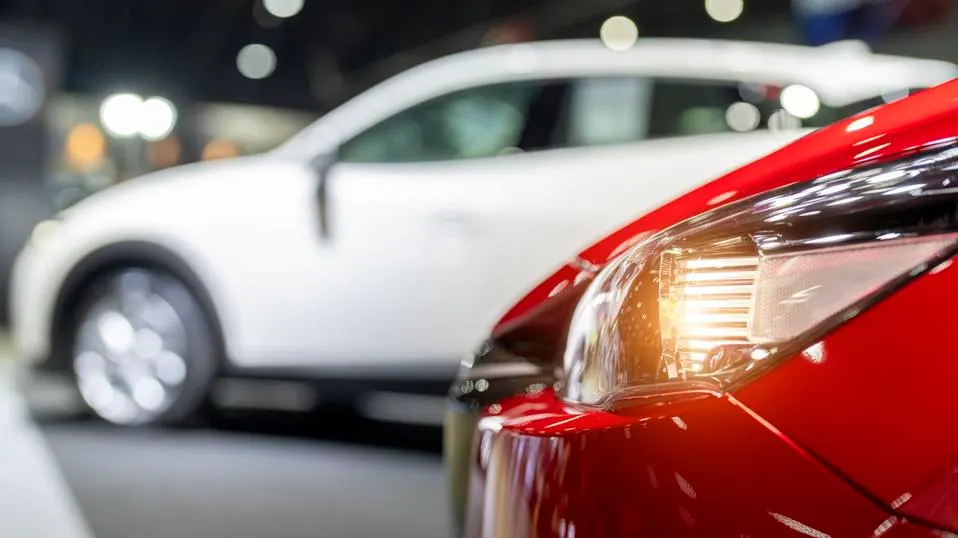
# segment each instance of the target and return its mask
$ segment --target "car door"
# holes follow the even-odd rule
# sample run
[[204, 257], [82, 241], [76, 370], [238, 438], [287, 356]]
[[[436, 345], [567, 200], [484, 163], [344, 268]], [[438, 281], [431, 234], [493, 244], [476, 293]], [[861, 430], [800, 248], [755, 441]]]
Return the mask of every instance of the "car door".
[[[495, 254], [498, 239], [486, 237], [497, 217], [496, 198], [510, 193], [497, 190], [523, 176], [523, 171], [507, 164], [512, 153], [548, 147], [566, 83], [559, 81], [519, 81], [466, 89], [432, 99], [396, 114], [341, 144], [335, 161], [326, 174], [323, 196], [324, 232], [316, 237], [317, 251], [297, 254], [297, 261], [311, 268], [300, 272], [307, 280], [302, 288], [316, 297], [303, 297], [296, 310], [308, 324], [297, 322], [278, 327], [298, 349], [283, 354], [306, 365], [315, 361], [403, 368], [421, 365], [451, 369], [484, 331], [481, 294], [488, 290], [482, 283], [482, 260]], [[513, 180], [489, 181], [495, 175], [507, 175]]]
[[[652, 81], [639, 77], [587, 77], [574, 79], [513, 82], [459, 91], [422, 103], [381, 122], [341, 145], [338, 159], [327, 174], [324, 208], [327, 232], [316, 235], [316, 249], [298, 256], [305, 286], [287, 287], [287, 293], [309, 293], [302, 297], [287, 297], [283, 304], [297, 304], [298, 321], [277, 328], [277, 339], [289, 347], [285, 356], [309, 363], [406, 367], [419, 364], [449, 368], [480, 339], [505, 309], [545, 274], [605, 233], [675, 196], [787, 141], [760, 136], [725, 137], [689, 142], [685, 137], [714, 128], [711, 122], [702, 122], [696, 105], [662, 114], [664, 126], [650, 120]], [[660, 140], [649, 141], [651, 128]]]
[[[354, 310], [327, 308], [316, 316], [329, 316], [324, 325], [338, 327], [327, 336], [316, 335], [316, 345], [328, 346], [334, 337], [338, 356], [355, 349], [367, 361], [419, 361], [449, 364], [476, 344], [504, 309], [544, 274], [615, 225], [622, 224], [622, 207], [634, 205], [615, 195], [642, 192], [627, 164], [631, 148], [622, 146], [645, 137], [650, 86], [646, 80], [635, 77], [600, 77], [519, 81], [466, 90], [432, 100], [385, 121], [343, 144], [328, 180], [332, 232], [330, 243], [344, 272], [339, 281], [354, 287], [335, 291], [349, 296], [352, 304], [370, 306], [360, 315]], [[601, 150], [614, 145], [617, 157]]]

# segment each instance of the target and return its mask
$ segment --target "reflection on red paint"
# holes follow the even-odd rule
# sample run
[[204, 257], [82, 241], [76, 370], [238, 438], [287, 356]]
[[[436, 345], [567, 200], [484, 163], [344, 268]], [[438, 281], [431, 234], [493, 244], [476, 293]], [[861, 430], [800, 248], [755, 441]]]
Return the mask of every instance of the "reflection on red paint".
[[[701, 537], [832, 537], [933, 538], [943, 534], [908, 517], [958, 533], [958, 398], [954, 397], [958, 368], [958, 341], [954, 337], [954, 305], [958, 304], [958, 265], [946, 262], [832, 332], [794, 358], [730, 394], [653, 406], [600, 410], [564, 402], [551, 390], [501, 401], [486, 410], [480, 429], [482, 451], [476, 461], [466, 536], [556, 537], [585, 536]], [[775, 153], [695, 190], [624, 227], [582, 253], [581, 262], [600, 266], [652, 231], [661, 230], [716, 206], [795, 182], [807, 180], [858, 164], [892, 158], [958, 140], [958, 81], [820, 130]], [[570, 264], [548, 279], [511, 312], [509, 319], [534, 318], [534, 310], [557, 286], [581, 273], [583, 264]]]

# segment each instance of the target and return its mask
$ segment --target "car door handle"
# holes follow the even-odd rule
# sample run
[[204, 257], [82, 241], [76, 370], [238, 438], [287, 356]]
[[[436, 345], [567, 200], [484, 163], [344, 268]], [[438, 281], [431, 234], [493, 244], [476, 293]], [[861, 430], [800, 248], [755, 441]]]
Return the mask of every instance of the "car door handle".
[[433, 219], [436, 223], [445, 224], [460, 224], [474, 221], [474, 216], [466, 212], [454, 211], [445, 211], [443, 212], [439, 212], [433, 215]]
[[444, 234], [454, 233], [458, 235], [472, 235], [479, 232], [479, 222], [477, 217], [473, 214], [467, 212], [450, 210], [436, 213], [431, 216], [430, 229], [435, 233], [446, 235]]

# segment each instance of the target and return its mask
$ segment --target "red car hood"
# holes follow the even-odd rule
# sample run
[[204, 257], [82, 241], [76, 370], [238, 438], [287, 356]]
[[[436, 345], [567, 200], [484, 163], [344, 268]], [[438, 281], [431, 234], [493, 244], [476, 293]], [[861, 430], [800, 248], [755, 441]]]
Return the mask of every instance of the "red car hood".
[[602, 266], [642, 238], [713, 208], [795, 182], [806, 181], [850, 167], [893, 159], [958, 139], [958, 78], [902, 100], [861, 113], [814, 132], [770, 154], [679, 197], [623, 227], [579, 254], [576, 261], [565, 266], [533, 290], [499, 321], [498, 329], [534, 308], [560, 288], [572, 282], [585, 266]]

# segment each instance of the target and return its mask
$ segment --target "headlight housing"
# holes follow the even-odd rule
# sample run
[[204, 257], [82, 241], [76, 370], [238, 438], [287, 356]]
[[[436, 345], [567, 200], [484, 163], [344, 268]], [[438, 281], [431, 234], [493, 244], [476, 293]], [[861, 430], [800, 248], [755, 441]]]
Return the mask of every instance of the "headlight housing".
[[915, 277], [949, 259], [958, 251], [958, 149], [948, 148], [883, 165], [847, 170], [806, 183], [795, 184], [713, 210], [645, 239], [599, 272], [578, 303], [572, 318], [564, 354], [566, 398], [585, 404], [607, 406], [626, 401], [679, 393], [691, 395], [726, 391], [815, 343], [823, 335]]

